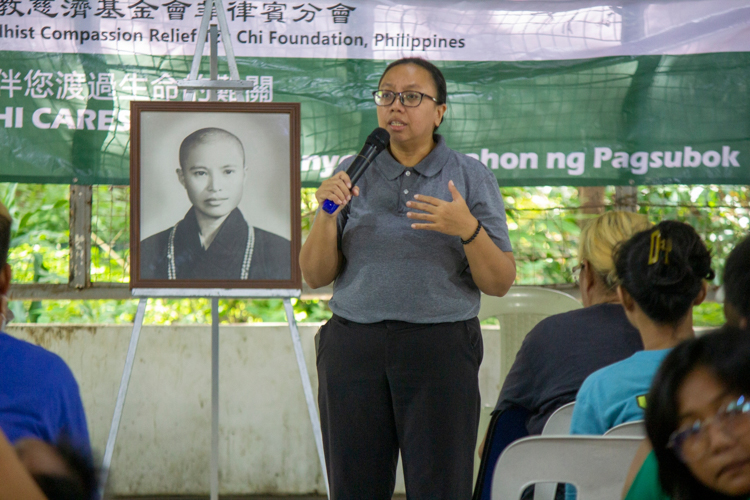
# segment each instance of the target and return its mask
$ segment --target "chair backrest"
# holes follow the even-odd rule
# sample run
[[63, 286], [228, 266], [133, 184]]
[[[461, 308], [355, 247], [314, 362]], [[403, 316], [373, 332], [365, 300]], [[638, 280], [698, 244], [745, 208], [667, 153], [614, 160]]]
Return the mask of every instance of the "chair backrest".
[[581, 303], [572, 296], [563, 292], [545, 288], [529, 286], [512, 286], [504, 297], [495, 297], [482, 294], [480, 311], [478, 315], [480, 320], [492, 317], [498, 317], [511, 314], [538, 314], [544, 317], [577, 309], [582, 307]]
[[480, 410], [480, 414], [477, 437], [477, 441], [475, 447], [473, 476], [475, 480], [475, 484], [481, 464], [481, 460], [479, 458], [479, 447], [484, 440], [488, 432], [489, 426], [492, 421], [495, 407], [495, 404], [483, 404]]
[[503, 411], [492, 414], [486, 435], [485, 445], [479, 467], [472, 500], [489, 500], [491, 493], [491, 484], [496, 462], [503, 451], [509, 444], [528, 435], [528, 431], [526, 427], [526, 421], [529, 416], [529, 411], [519, 406], [513, 405]]
[[570, 425], [575, 404], [575, 401], [566, 404], [557, 409], [548, 419], [542, 431], [542, 435], [570, 435]]
[[636, 437], [572, 436], [535, 436], [518, 440], [507, 447], [499, 458], [495, 467], [492, 484], [491, 500], [518, 500], [526, 487], [539, 482], [549, 482], [572, 483], [577, 487], [577, 500], [607, 500], [619, 498], [632, 460], [642, 440]]
[[628, 436], [644, 438], [646, 437], [645, 421], [641, 420], [637, 420], [635, 421], [627, 422], [614, 427], [605, 432], [604, 436]]
[[572, 296], [559, 291], [537, 287], [523, 286], [512, 286], [507, 294], [501, 298], [482, 294], [478, 319], [483, 320], [494, 317], [498, 319], [500, 327], [500, 382], [504, 381], [527, 333], [540, 321], [549, 316], [581, 308], [581, 304]]
[[[575, 404], [575, 400], [562, 406], [555, 411], [548, 419], [542, 431], [543, 436], [555, 435], [562, 436], [570, 435], [570, 424]], [[535, 485], [533, 500], [556, 500], [557, 483], [541, 483]]]

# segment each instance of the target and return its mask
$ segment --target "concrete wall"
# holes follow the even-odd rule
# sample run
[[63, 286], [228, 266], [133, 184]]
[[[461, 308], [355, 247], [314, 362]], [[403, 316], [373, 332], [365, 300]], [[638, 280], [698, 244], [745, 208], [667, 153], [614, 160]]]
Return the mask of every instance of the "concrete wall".
[[[222, 494], [301, 494], [325, 491], [289, 331], [286, 323], [220, 327], [220, 486]], [[145, 326], [142, 332], [111, 469], [110, 492], [124, 495], [169, 494], [207, 494], [209, 489], [210, 435], [210, 326]], [[69, 365], [79, 382], [94, 449], [103, 455], [132, 327], [104, 325], [17, 325], [7, 327], [9, 334], [42, 346], [60, 355]], [[499, 329], [490, 327], [484, 329], [485, 358], [480, 371], [480, 387], [484, 404], [494, 404], [500, 389]], [[300, 325], [301, 337], [313, 389], [317, 390], [313, 338], [319, 324]], [[399, 478], [396, 492], [403, 492], [403, 479]]]

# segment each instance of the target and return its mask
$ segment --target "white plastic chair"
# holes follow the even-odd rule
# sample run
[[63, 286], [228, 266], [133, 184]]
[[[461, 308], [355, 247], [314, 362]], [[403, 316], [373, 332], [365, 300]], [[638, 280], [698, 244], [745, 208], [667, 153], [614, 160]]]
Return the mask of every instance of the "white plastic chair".
[[645, 438], [646, 434], [645, 424], [643, 420], [638, 420], [621, 424], [614, 427], [605, 432], [604, 436], [627, 436]]
[[537, 287], [521, 286], [512, 286], [507, 294], [501, 298], [482, 294], [480, 310], [478, 315], [479, 321], [494, 317], [498, 319], [500, 327], [500, 382], [502, 383], [507, 375], [526, 335], [538, 322], [549, 316], [581, 308], [581, 303], [570, 295], [559, 291]]
[[[550, 435], [565, 436], [570, 435], [570, 425], [575, 404], [575, 400], [562, 406], [555, 411], [548, 419], [542, 431], [542, 436], [552, 436]], [[534, 492], [534, 500], [554, 500], [556, 495], [557, 483], [540, 483], [535, 485]]]
[[491, 500], [519, 500], [525, 488], [538, 482], [571, 483], [576, 486], [579, 500], [609, 500], [619, 498], [632, 460], [642, 440], [636, 437], [571, 436], [535, 436], [519, 440], [509, 445], [499, 458], [494, 470], [491, 496]]
[[[537, 287], [521, 286], [511, 286], [509, 291], [504, 297], [496, 297], [482, 294], [480, 310], [478, 314], [480, 321], [490, 318], [497, 318], [500, 326], [500, 336], [499, 383], [502, 384], [510, 369], [525, 337], [538, 322], [549, 316], [581, 308], [581, 303], [570, 295], [559, 291]], [[480, 420], [480, 429], [477, 442], [477, 447], [485, 435], [486, 431], [482, 433], [481, 424], [485, 422]], [[479, 460], [475, 460], [474, 475], [475, 480], [479, 467]], [[484, 421], [489, 422], [487, 410]]]
[[575, 404], [575, 400], [562, 406], [555, 411], [548, 419], [542, 431], [542, 435], [570, 435], [570, 425]]

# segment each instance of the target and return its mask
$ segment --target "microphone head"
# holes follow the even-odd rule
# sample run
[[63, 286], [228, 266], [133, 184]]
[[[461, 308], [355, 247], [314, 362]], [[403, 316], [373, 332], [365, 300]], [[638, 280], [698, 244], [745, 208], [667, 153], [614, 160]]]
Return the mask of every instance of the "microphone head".
[[369, 135], [365, 142], [374, 146], [375, 146], [378, 151], [382, 151], [388, 144], [390, 137], [389, 133], [385, 129], [378, 127]]

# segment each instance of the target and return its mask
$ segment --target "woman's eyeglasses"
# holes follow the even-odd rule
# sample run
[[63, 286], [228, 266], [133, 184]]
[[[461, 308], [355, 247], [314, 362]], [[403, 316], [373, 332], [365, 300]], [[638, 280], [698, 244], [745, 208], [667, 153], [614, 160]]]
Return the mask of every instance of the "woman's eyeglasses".
[[372, 93], [375, 102], [377, 106], [387, 106], [392, 104], [398, 96], [402, 105], [406, 107], [418, 107], [421, 103], [424, 96], [439, 104], [437, 99], [422, 92], [414, 91], [395, 92], [391, 91], [378, 90]]
[[701, 421], [695, 421], [691, 426], [678, 429], [670, 436], [667, 446], [684, 462], [694, 462], [703, 458], [707, 453], [711, 445], [708, 427], [715, 425], [727, 436], [736, 439], [745, 434], [750, 432], [750, 403], [744, 395], [739, 398], [723, 406], [715, 416]]

